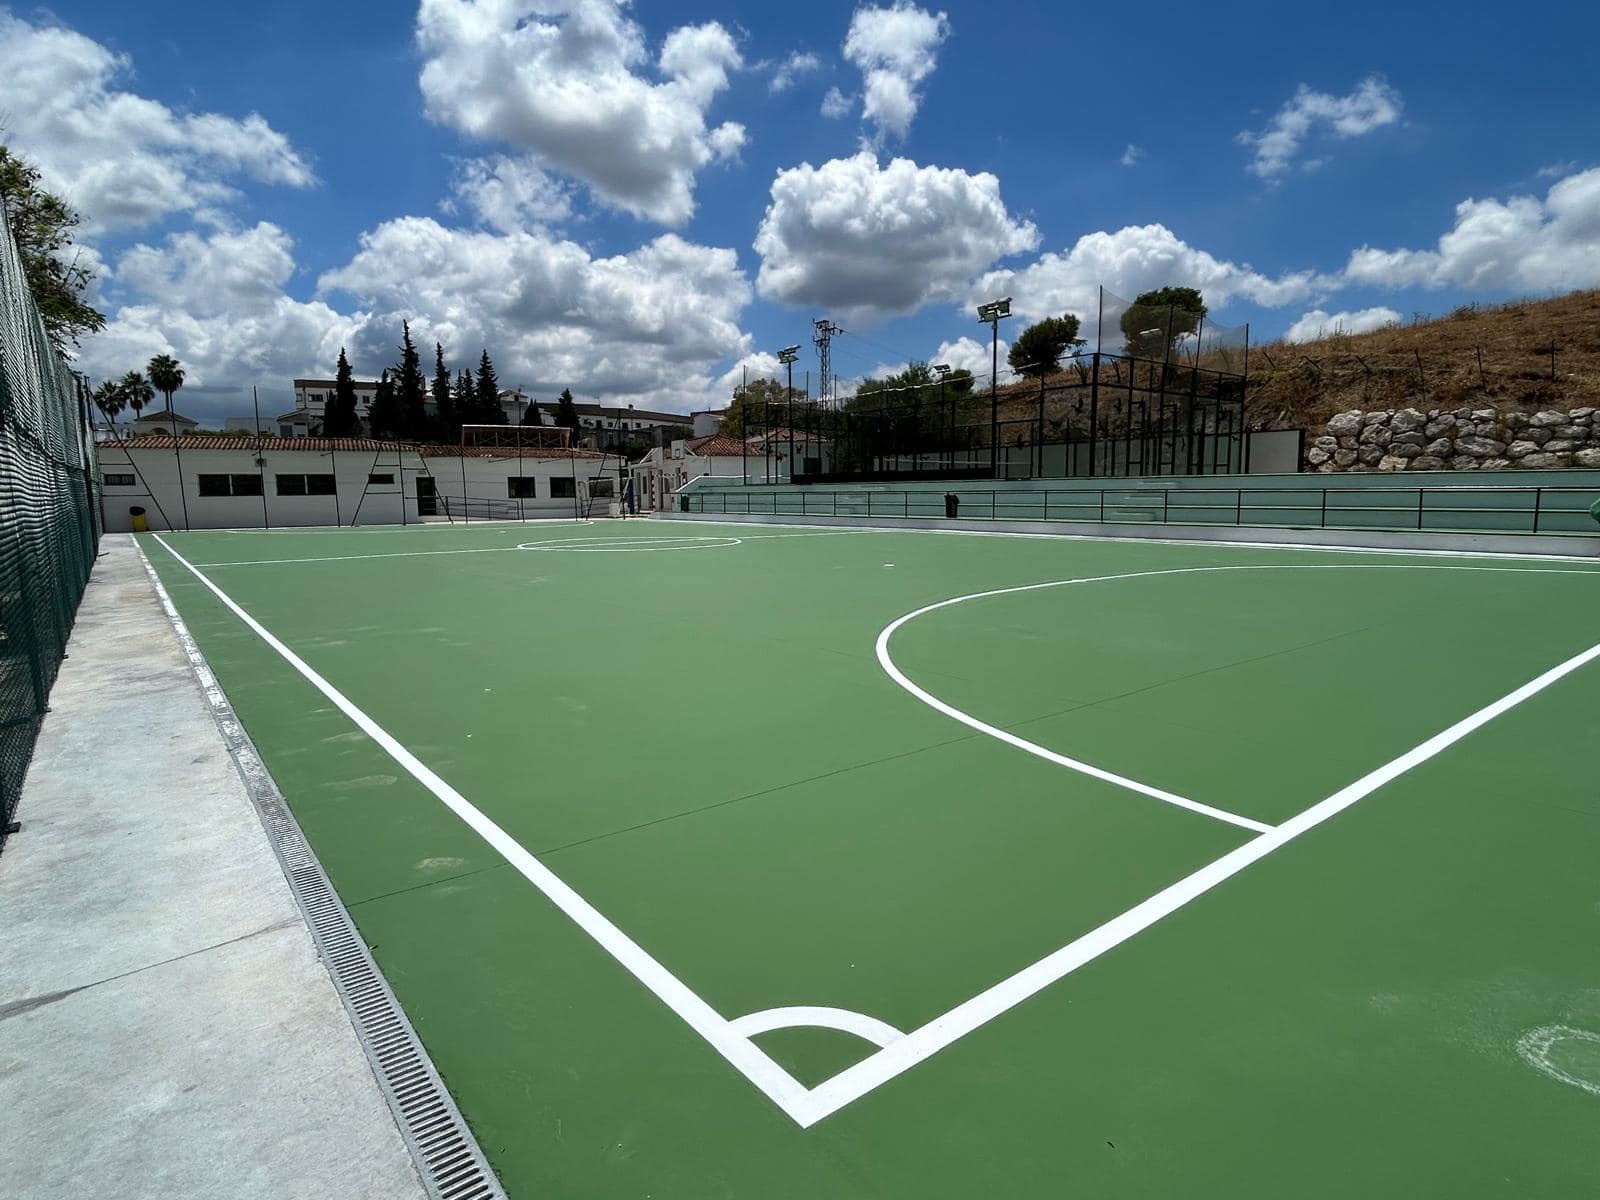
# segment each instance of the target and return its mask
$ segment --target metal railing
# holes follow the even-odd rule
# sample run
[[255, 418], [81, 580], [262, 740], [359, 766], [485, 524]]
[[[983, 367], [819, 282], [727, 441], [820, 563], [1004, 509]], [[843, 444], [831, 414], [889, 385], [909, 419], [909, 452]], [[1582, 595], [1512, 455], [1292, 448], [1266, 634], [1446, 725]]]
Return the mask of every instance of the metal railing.
[[946, 518], [946, 495], [957, 497], [959, 519], [1108, 524], [1205, 525], [1403, 531], [1600, 535], [1591, 507], [1600, 501], [1600, 486], [1540, 485], [1417, 485], [1358, 488], [1317, 487], [989, 489], [920, 490], [885, 488], [865, 490], [761, 489], [716, 489], [679, 494], [679, 511], [707, 514]]

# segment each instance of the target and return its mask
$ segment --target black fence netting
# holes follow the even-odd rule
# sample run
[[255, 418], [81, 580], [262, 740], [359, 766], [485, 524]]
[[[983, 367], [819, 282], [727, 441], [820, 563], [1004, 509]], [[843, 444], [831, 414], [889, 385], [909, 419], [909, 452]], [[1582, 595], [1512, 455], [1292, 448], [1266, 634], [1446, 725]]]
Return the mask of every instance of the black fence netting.
[[99, 484], [82, 386], [52, 346], [30, 294], [9, 228], [4, 228], [0, 243], [0, 846], [13, 825], [19, 795], [49, 695], [96, 554], [100, 531]]

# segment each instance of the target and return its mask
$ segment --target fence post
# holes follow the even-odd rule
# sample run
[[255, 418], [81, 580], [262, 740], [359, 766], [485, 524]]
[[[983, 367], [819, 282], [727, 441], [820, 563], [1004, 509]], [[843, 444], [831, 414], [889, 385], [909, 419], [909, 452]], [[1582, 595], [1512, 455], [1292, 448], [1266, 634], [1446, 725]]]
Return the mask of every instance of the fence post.
[[1535, 503], [1533, 511], [1532, 533], [1538, 533], [1542, 504], [1543, 487], [1535, 487]]
[[1102, 487], [1099, 491], [1099, 519], [1100, 523], [1105, 523], [1105, 489]]
[[1423, 487], [1418, 487], [1417, 516], [1417, 523], [1416, 527], [1419, 531], [1423, 529], [1423, 514], [1425, 491]]
[[1169, 523], [1169, 510], [1170, 488], [1164, 488], [1162, 493], [1163, 499], [1163, 514], [1162, 523], [1165, 524]]
[[902, 491], [903, 503], [903, 517], [908, 518], [909, 516], [909, 491]]
[[1320, 527], [1326, 529], [1327, 505], [1327, 489], [1325, 486], [1321, 492], [1321, 504]]
[[1242, 527], [1242, 500], [1243, 488], [1236, 488], [1236, 527]]
[[872, 514], [871, 504], [872, 496], [870, 490], [866, 494], [866, 515], [870, 517]]

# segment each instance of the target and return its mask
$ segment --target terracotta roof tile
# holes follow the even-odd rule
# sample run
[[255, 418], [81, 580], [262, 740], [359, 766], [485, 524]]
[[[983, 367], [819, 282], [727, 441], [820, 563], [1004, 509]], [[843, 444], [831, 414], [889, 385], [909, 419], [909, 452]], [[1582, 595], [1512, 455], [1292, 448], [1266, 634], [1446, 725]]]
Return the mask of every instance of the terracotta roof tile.
[[104, 440], [99, 443], [102, 449], [169, 451], [174, 449], [200, 451], [219, 451], [308, 452], [324, 453], [334, 451], [394, 453], [407, 451], [420, 453], [424, 457], [524, 458], [581, 459], [601, 459], [609, 456], [597, 451], [577, 449], [571, 451], [555, 448], [472, 447], [421, 445], [358, 437], [271, 437], [243, 433], [235, 435], [188, 435], [177, 438], [167, 435], [149, 435], [120, 440]]

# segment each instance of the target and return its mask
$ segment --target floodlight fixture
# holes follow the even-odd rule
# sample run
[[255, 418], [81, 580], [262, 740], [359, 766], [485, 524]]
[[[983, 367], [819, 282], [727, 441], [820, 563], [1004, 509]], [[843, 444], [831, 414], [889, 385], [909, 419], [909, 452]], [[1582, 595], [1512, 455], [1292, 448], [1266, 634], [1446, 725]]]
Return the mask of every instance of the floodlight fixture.
[[800, 347], [796, 344], [782, 349], [778, 352], [778, 359], [781, 364], [791, 364], [797, 360]]

